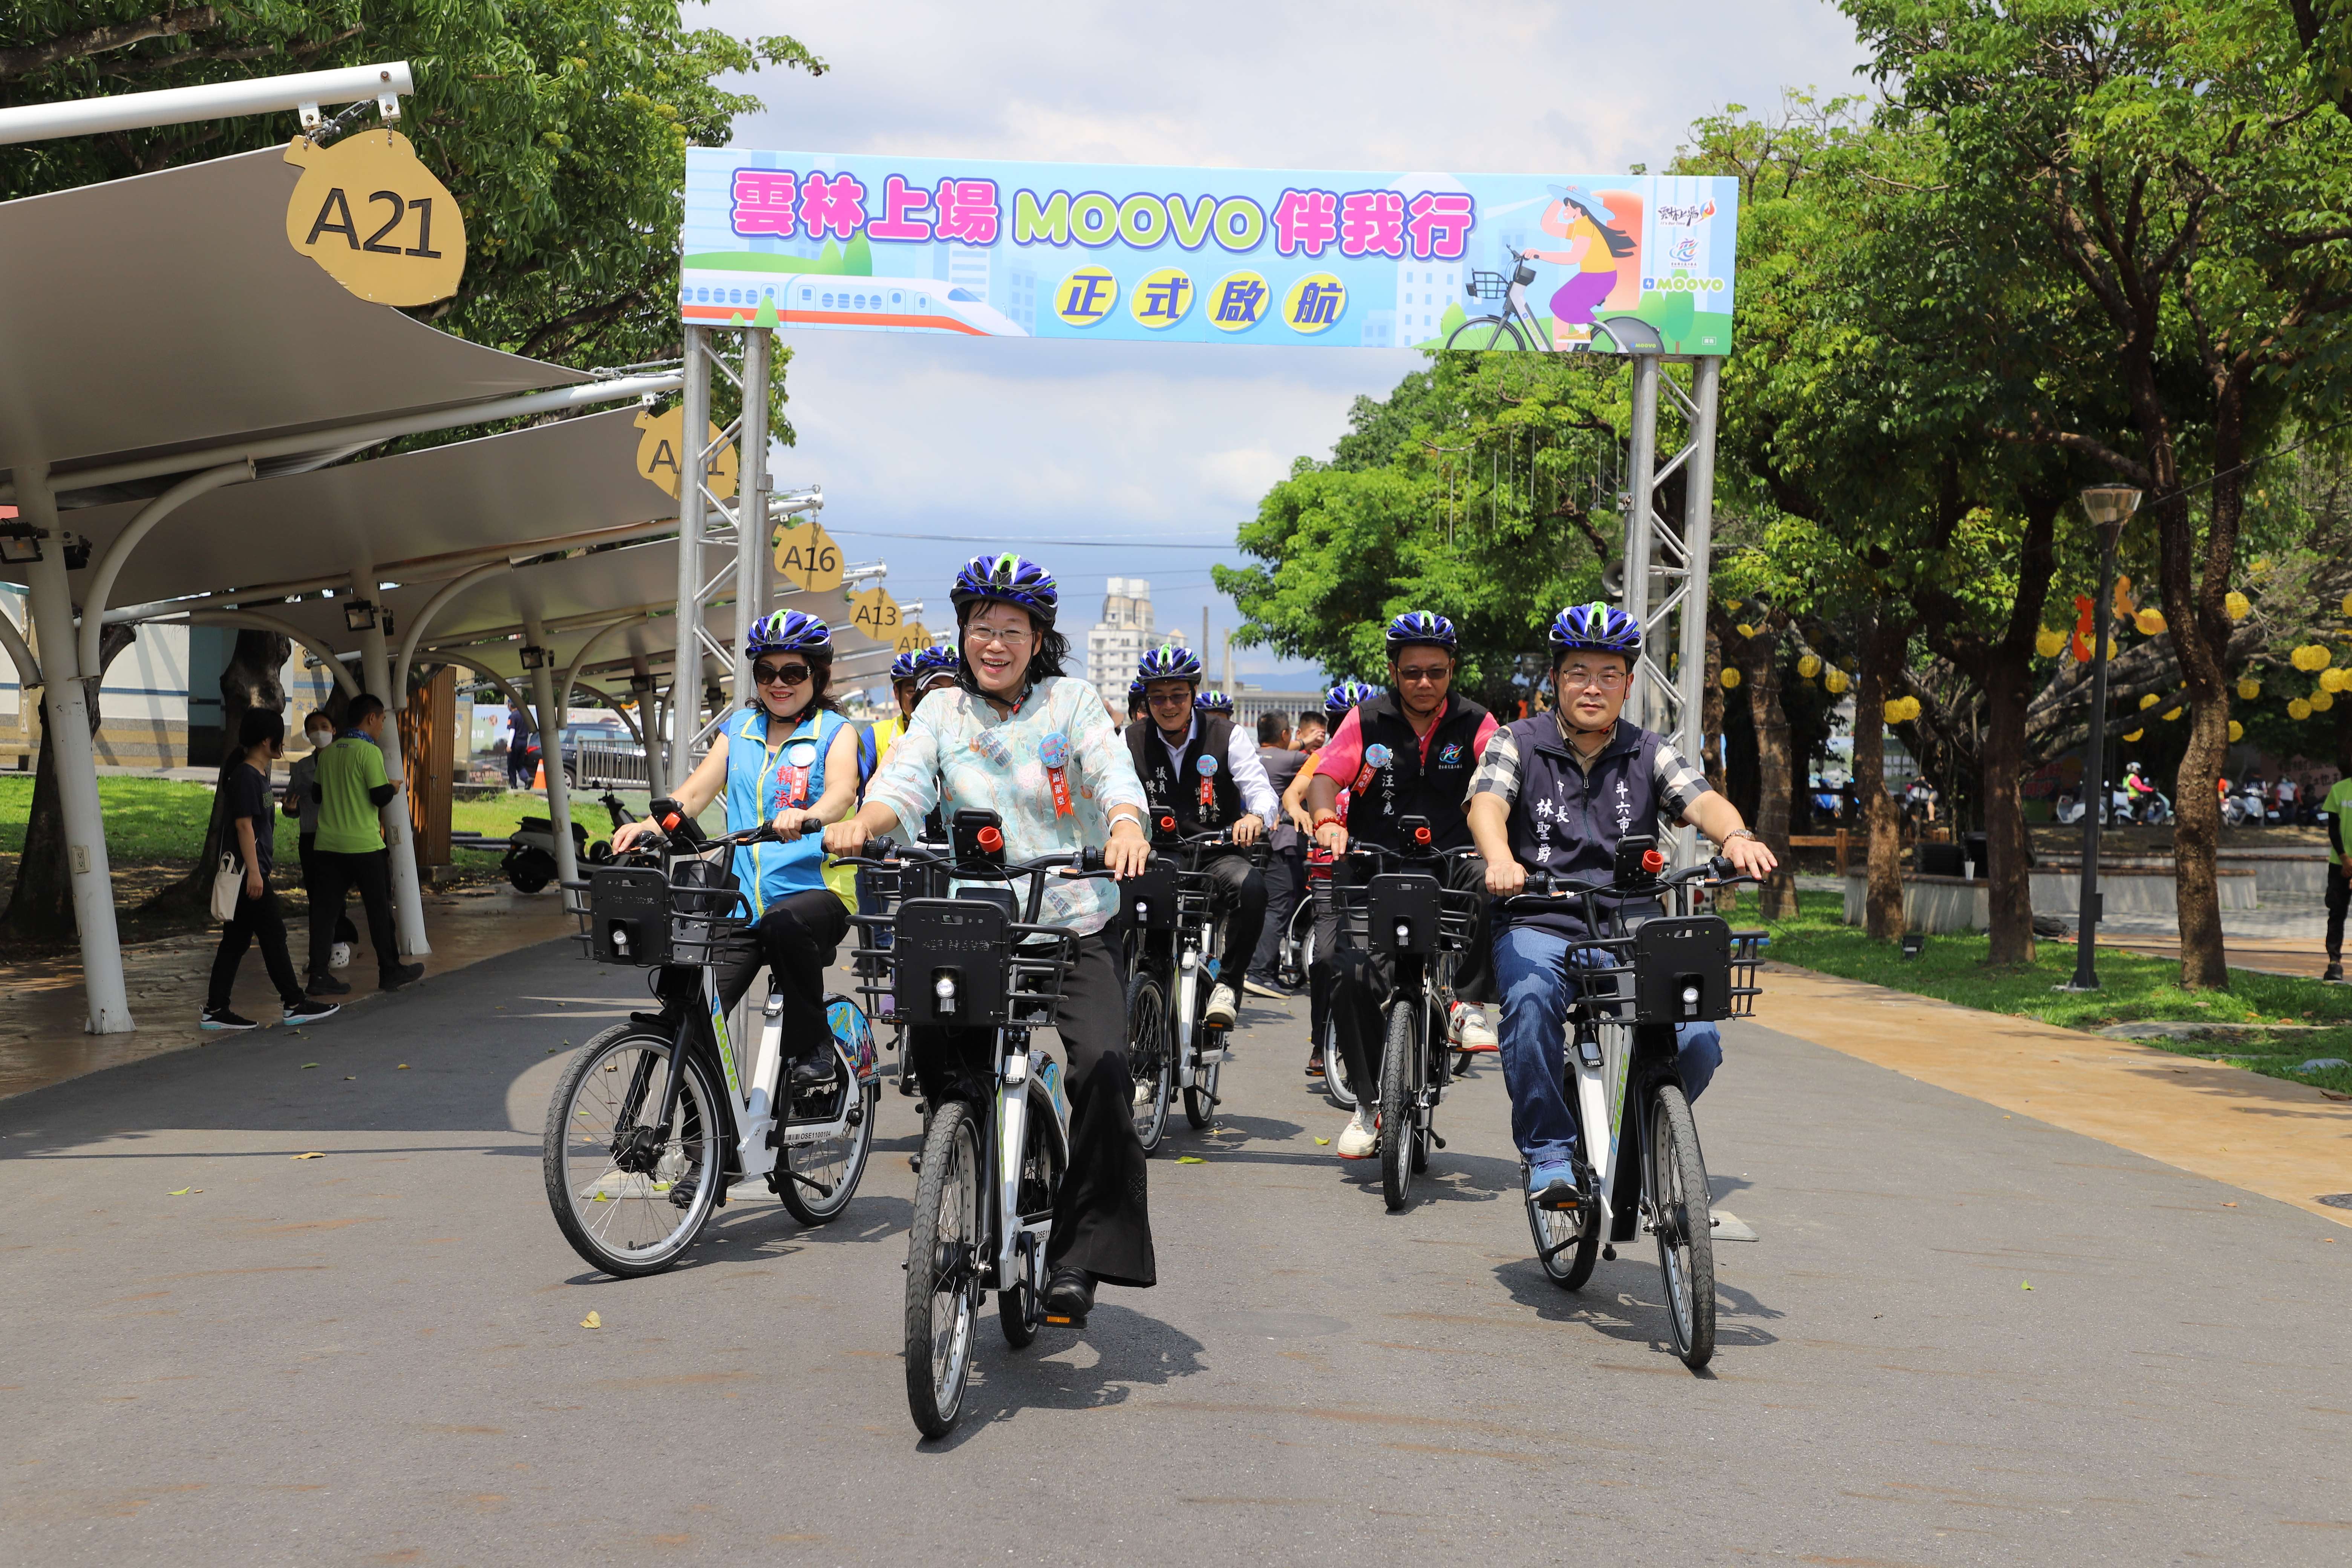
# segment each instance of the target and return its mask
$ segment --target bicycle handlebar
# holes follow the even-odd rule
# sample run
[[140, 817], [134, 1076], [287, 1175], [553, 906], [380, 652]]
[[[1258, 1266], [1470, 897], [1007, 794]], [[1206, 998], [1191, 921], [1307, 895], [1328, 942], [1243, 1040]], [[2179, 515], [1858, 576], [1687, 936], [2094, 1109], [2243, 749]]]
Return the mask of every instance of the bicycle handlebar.
[[1662, 876], [1647, 887], [1627, 888], [1606, 882], [1574, 881], [1548, 873], [1529, 873], [1530, 885], [1540, 881], [1542, 888], [1504, 897], [1503, 909], [1534, 908], [1571, 899], [1606, 898], [1620, 900], [1650, 898], [1702, 879], [1710, 889], [1756, 880], [1753, 877], [1737, 870], [1727, 858], [1719, 855], [1685, 868]]

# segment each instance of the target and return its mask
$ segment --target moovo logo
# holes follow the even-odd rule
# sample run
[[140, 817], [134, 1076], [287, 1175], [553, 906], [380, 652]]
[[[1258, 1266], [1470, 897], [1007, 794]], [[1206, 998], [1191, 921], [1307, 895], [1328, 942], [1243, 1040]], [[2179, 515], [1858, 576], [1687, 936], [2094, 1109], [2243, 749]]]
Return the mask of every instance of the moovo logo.
[[1713, 216], [1717, 210], [1716, 205], [1710, 199], [1698, 205], [1688, 206], [1662, 204], [1654, 208], [1656, 220], [1663, 225], [1690, 226]]
[[1645, 292], [1722, 293], [1727, 285], [1721, 277], [1703, 277], [1677, 274], [1674, 276], [1644, 278], [1643, 284]]

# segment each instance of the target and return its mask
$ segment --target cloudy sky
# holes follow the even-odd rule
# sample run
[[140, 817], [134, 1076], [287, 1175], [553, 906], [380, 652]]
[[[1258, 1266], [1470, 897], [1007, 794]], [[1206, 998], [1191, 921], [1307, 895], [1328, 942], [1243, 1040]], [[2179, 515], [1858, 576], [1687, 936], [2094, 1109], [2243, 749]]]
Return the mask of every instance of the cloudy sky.
[[[1786, 87], [1853, 91], [1860, 56], [1845, 19], [1823, 0], [1697, 0], [1643, 8], [1573, 0], [1481, 0], [1472, 5], [1366, 0], [1346, 6], [1246, 0], [1113, 5], [1084, 0], [918, 0], [818, 6], [772, 0], [719, 0], [709, 23], [744, 35], [790, 33], [828, 63], [822, 79], [763, 72], [746, 85], [770, 107], [738, 122], [735, 145], [767, 150], [1312, 169], [1609, 174], [1669, 158], [1691, 120], [1732, 102], [1764, 108]], [[798, 447], [776, 455], [778, 483], [823, 483], [826, 521], [852, 560], [887, 559], [898, 597], [937, 599], [972, 544], [888, 535], [983, 536], [1045, 560], [1064, 583], [1066, 629], [1096, 620], [1106, 576], [1149, 578], [1160, 624], [1197, 633], [1205, 605], [1218, 640], [1238, 617], [1208, 580], [1262, 494], [1300, 454], [1326, 455], [1356, 395], [1383, 393], [1423, 360], [1418, 351], [990, 340], [947, 342], [894, 333], [795, 333], [789, 383]], [[1300, 688], [1314, 673], [1255, 650], [1234, 655], [1242, 679]]]

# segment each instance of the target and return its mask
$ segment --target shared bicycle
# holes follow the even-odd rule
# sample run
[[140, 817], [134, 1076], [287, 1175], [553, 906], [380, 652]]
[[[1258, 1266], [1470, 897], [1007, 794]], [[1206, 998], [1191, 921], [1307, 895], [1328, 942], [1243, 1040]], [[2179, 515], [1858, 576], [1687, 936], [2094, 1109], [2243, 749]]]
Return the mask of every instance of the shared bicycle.
[[[1208, 1022], [1208, 994], [1223, 973], [1240, 976], [1241, 964], [1221, 952], [1230, 913], [1216, 907], [1216, 883], [1201, 865], [1210, 854], [1236, 851], [1229, 829], [1181, 837], [1171, 816], [1156, 822], [1154, 865], [1121, 886], [1129, 950], [1128, 1012], [1130, 1068], [1136, 1083], [1134, 1121], [1147, 1157], [1163, 1140], [1172, 1098], [1181, 1091], [1186, 1119], [1195, 1130], [1208, 1127], [1217, 1105], [1222, 1066], [1230, 1059], [1229, 1028]], [[1264, 841], [1242, 850], [1262, 863]]]
[[1528, 1199], [1528, 1221], [1539, 1263], [1554, 1283], [1570, 1291], [1582, 1289], [1601, 1257], [1614, 1260], [1617, 1246], [1643, 1230], [1655, 1237], [1675, 1352], [1695, 1372], [1710, 1361], [1717, 1339], [1711, 1191], [1695, 1121], [1678, 1070], [1676, 1026], [1750, 1015], [1759, 992], [1754, 976], [1765, 932], [1735, 931], [1717, 914], [1692, 912], [1698, 893], [1745, 880], [1720, 857], [1667, 875], [1651, 839], [1633, 835], [1620, 841], [1618, 869], [1609, 883], [1529, 877], [1528, 890], [1503, 901], [1506, 911], [1576, 907], [1583, 932], [1571, 957], [1577, 984], [1559, 1065], [1585, 1166], [1578, 1206], [1560, 1210]]
[[541, 1156], [546, 1194], [560, 1230], [587, 1263], [615, 1277], [644, 1277], [672, 1268], [738, 1184], [763, 1180], [797, 1220], [812, 1226], [835, 1219], [854, 1197], [870, 1151], [878, 1096], [877, 1053], [865, 1013], [847, 996], [826, 997], [833, 1074], [825, 1082], [782, 1095], [787, 1084], [781, 997], [767, 999], [748, 1062], [740, 1045], [747, 1026], [740, 1008], [732, 1023], [719, 1001], [715, 973], [732, 944], [751, 939], [746, 897], [732, 886], [727, 866], [735, 847], [773, 839], [770, 826], [707, 840], [690, 819], [670, 818], [654, 850], [632, 851], [564, 887], [589, 956], [604, 964], [647, 968], [658, 1011], [638, 1012], [586, 1041], [565, 1069], [549, 1108]]

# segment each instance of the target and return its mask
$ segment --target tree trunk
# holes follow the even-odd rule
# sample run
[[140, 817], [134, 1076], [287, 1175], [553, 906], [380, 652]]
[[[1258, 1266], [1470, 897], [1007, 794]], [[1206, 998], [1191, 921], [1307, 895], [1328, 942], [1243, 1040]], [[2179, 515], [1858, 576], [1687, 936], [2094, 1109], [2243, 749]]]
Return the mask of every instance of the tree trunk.
[[[0, 934], [11, 942], [48, 944], [71, 941], [78, 936], [63, 817], [51, 736], [44, 709], [33, 798], [8, 908], [0, 917]], [[100, 638], [99, 671], [101, 677], [116, 657], [136, 638], [134, 626], [106, 626]], [[95, 736], [100, 722], [100, 703], [95, 681], [89, 709], [90, 731]], [[29, 700], [32, 692], [21, 689], [20, 700]]]
[[1987, 715], [1982, 742], [1981, 794], [1989, 861], [1990, 964], [2029, 965], [2034, 959], [2030, 871], [2021, 796], [2022, 755], [2029, 671], [2023, 661], [2002, 653], [1986, 672]]
[[287, 701], [279, 673], [292, 654], [292, 641], [279, 633], [242, 628], [218, 681], [223, 700], [224, 748], [217, 766], [214, 800], [202, 851], [185, 876], [154, 893], [142, 908], [152, 911], [192, 911], [208, 905], [214, 871], [231, 831], [226, 813], [230, 796], [225, 787], [230, 768], [242, 763], [243, 753], [237, 741], [245, 714], [255, 706], [283, 712]]
[[1906, 630], [1882, 607], [1872, 610], [1862, 627], [1859, 669], [1855, 684], [1854, 778], [1857, 798], [1868, 832], [1865, 932], [1872, 940], [1899, 940], [1906, 926], [1900, 862], [1900, 824], [1895, 805], [1885, 788], [1884, 706], [1896, 680], [1906, 640]]
[[1789, 843], [1791, 770], [1790, 726], [1780, 699], [1780, 669], [1777, 635], [1766, 633], [1744, 640], [1738, 655], [1745, 674], [1751, 718], [1757, 735], [1759, 780], [1757, 819], [1751, 826], [1780, 863], [1760, 889], [1760, 911], [1767, 920], [1793, 918], [1799, 910]]
[[[1726, 793], [1727, 785], [1722, 755], [1725, 702], [1719, 677], [1723, 665], [1723, 648], [1717, 633], [1710, 627], [1706, 639], [1706, 653], [1701, 712], [1702, 756], [1700, 763], [1711, 787], [1719, 793]], [[2344, 719], [2352, 719], [2352, 703], [2344, 704]]]

